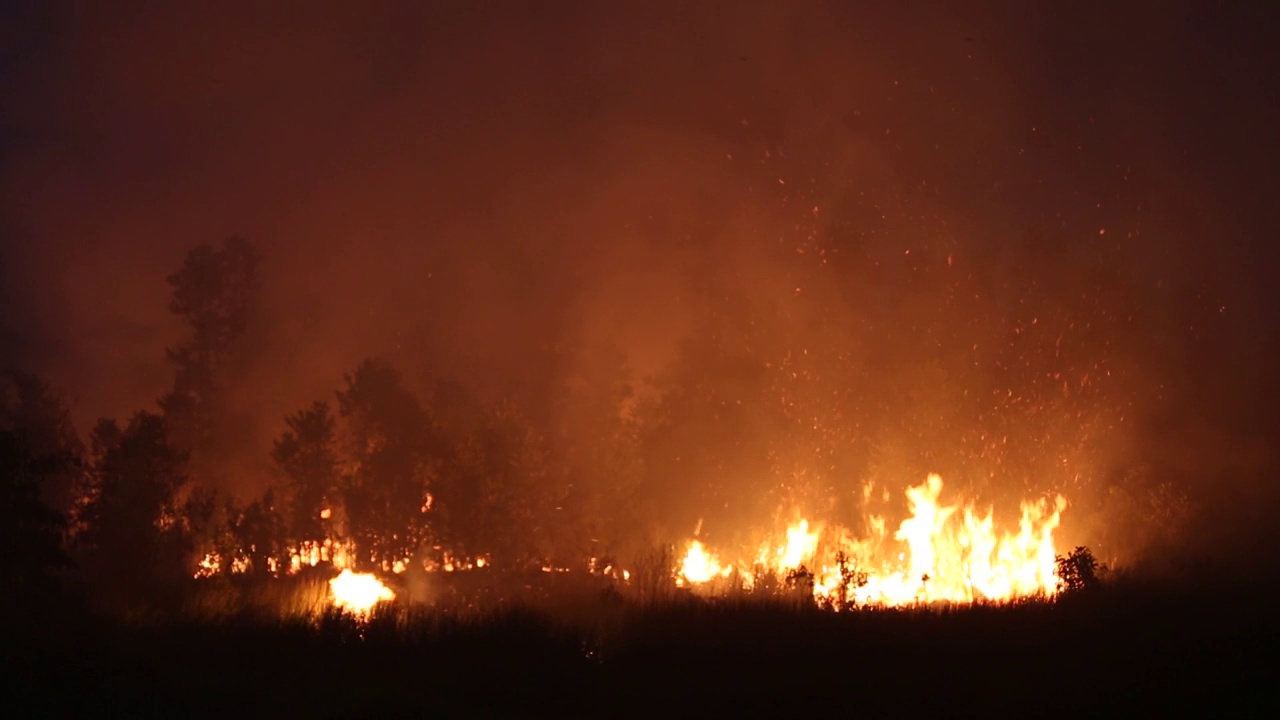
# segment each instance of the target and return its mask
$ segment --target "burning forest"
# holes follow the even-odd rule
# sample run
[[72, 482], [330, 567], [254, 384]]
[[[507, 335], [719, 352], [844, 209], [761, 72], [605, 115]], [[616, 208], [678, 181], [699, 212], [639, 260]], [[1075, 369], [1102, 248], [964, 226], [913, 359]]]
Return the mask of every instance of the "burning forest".
[[[1272, 128], [1278, 120], [1270, 10], [1124, 2], [1096, 16], [1066, 6], [909, 8], [862, 3], [611, 4], [309, 3], [306, 8], [170, 5], [148, 9], [71, 1], [5, 11], [4, 123], [0, 275], [0, 438], [8, 644], [35, 715], [112, 708], [185, 713], [197, 694], [247, 672], [295, 688], [338, 677], [331, 704], [263, 689], [262, 714], [400, 715], [473, 703], [459, 714], [647, 714], [641, 706], [761, 709], [787, 696], [831, 711], [910, 716], [893, 698], [920, 696], [920, 658], [969, 657], [938, 679], [919, 711], [1062, 714], [1250, 695], [1259, 671], [1240, 659], [1274, 640], [1274, 559], [1277, 319], [1268, 298], [1275, 274]], [[237, 699], [217, 692], [210, 714], [243, 713]]]

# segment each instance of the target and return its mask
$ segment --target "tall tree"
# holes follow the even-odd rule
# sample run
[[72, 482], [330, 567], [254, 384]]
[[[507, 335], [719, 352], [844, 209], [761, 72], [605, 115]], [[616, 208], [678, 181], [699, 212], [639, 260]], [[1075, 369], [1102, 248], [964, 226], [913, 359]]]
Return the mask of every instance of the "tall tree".
[[383, 359], [367, 359], [346, 377], [346, 389], [337, 393], [341, 417], [345, 420], [350, 466], [345, 474], [345, 507], [349, 533], [356, 542], [360, 559], [376, 558], [380, 561], [402, 558], [414, 552], [425, 528], [425, 505], [429, 488], [431, 431], [428, 415], [405, 385], [398, 371]]
[[183, 320], [191, 334], [186, 342], [168, 350], [168, 358], [176, 367], [173, 388], [160, 402], [175, 445], [189, 452], [191, 473], [199, 480], [215, 479], [245, 426], [228, 412], [228, 385], [237, 344], [256, 320], [261, 283], [259, 254], [248, 241], [234, 236], [217, 248], [207, 244], [193, 249], [187, 256], [182, 267], [167, 279], [173, 291], [168, 309]]
[[39, 461], [42, 469], [39, 475], [39, 494], [43, 502], [59, 514], [65, 515], [71, 511], [75, 495], [83, 483], [84, 446], [74, 426], [69, 412], [61, 400], [40, 377], [26, 373], [10, 371], [0, 375], [0, 428], [15, 433], [15, 440], [31, 458]]

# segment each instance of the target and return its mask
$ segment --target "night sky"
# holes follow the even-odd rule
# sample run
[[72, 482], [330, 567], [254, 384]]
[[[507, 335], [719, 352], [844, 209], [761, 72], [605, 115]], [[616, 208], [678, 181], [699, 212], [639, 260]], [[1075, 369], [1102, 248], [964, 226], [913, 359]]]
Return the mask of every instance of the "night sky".
[[[495, 396], [514, 392], [536, 407], [544, 382], [583, 370], [586, 346], [618, 344], [638, 378], [667, 372], [690, 337], [755, 333], [745, 313], [796, 345], [772, 353], [831, 348], [820, 386], [886, 382], [883, 369], [934, 356], [966, 387], [1011, 391], [987, 416], [955, 418], [920, 430], [916, 441], [1014, 426], [1012, 397], [1057, 403], [1084, 395], [1090, 427], [1047, 442], [1089, 456], [1089, 478], [1105, 475], [1097, 457], [1154, 457], [1204, 479], [1268, 464], [1275, 431], [1277, 320], [1269, 295], [1275, 273], [1280, 112], [1274, 39], [1278, 11], [1272, 3], [1182, 2], [1064, 3], [645, 2], [641, 3], [306, 2], [147, 3], [121, 2], [7, 2], [0, 23], [3, 211], [0, 215], [0, 363], [42, 372], [60, 390], [81, 426], [153, 405], [172, 380], [163, 352], [180, 338], [164, 282], [191, 247], [242, 234], [264, 251], [267, 330], [239, 399], [265, 448], [286, 413], [334, 390], [343, 374], [368, 355], [388, 355], [411, 378], [452, 376]], [[859, 408], [868, 427], [898, 408]], [[1029, 333], [1027, 350], [1012, 349], [1012, 328]]]

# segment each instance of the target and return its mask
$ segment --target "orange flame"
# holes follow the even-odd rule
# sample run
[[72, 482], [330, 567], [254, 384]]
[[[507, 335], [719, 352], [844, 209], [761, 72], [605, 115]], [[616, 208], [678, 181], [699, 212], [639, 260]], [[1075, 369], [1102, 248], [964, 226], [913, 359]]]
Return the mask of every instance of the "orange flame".
[[374, 575], [353, 573], [350, 569], [344, 569], [338, 576], [329, 581], [334, 606], [360, 617], [367, 617], [374, 606], [380, 602], [393, 600], [395, 596], [394, 592], [386, 586]]
[[[844, 598], [858, 605], [900, 606], [906, 604], [936, 602], [967, 603], [982, 600], [1005, 601], [1021, 597], [1054, 595], [1058, 586], [1053, 535], [1067, 502], [1059, 495], [1054, 502], [1022, 502], [1018, 532], [997, 534], [990, 510], [979, 516], [971, 505], [963, 509], [939, 504], [943, 484], [939, 475], [930, 475], [924, 483], [905, 490], [911, 515], [900, 523], [890, 541], [886, 542], [886, 524], [881, 517], [868, 518], [874, 538], [857, 539], [847, 529], [838, 527], [813, 529], [805, 518], [785, 529], [785, 541], [760, 543], [753, 567], [782, 577], [803, 567], [813, 574], [813, 592], [816, 599]], [[735, 569], [751, 570], [753, 563], [723, 564], [698, 541], [690, 542], [677, 579], [697, 585], [732, 574]], [[843, 565], [830, 561], [839, 553], [848, 559]]]

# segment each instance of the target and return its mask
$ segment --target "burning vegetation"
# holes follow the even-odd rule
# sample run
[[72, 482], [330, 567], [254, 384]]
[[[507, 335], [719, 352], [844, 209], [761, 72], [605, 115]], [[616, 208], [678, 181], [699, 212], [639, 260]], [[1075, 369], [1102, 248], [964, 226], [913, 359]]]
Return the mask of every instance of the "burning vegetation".
[[395, 597], [395, 593], [378, 580], [376, 576], [367, 573], [361, 574], [354, 573], [349, 570], [343, 570], [338, 576], [329, 582], [335, 607], [362, 617], [368, 616], [374, 606], [381, 602], [392, 601]]
[[[922, 9], [896, 3], [553, 3], [308, 3], [301, 9], [169, 2], [147, 12], [76, 1], [26, 4], [0, 66], [4, 220], [0, 232], [0, 581], [18, 664], [72, 667], [49, 697], [106, 673], [102, 691], [147, 716], [151, 671], [189, 699], [198, 682], [239, 683], [218, 661], [296, 695], [256, 714], [402, 716], [379, 697], [490, 696], [555, 674], [588, 710], [531, 702], [515, 714], [601, 715], [638, 696], [684, 711], [681, 682], [744, 704], [761, 687], [808, 697], [817, 676], [830, 691], [819, 714], [914, 715], [916, 697], [938, 714], [961, 714], [920, 683], [920, 658], [964, 657], [926, 683], [978, 701], [978, 714], [1021, 717], [1084, 693], [1123, 698], [1125, 685], [1198, 687], [1176, 664], [1218, 657], [1240, 678], [1257, 671], [1241, 659], [1273, 624], [1274, 572], [1279, 323], [1271, 310], [1274, 152], [1265, 142], [1279, 122], [1266, 54], [1277, 44], [1243, 30], [1280, 26], [1231, 2], [1082, 11], [1068, 4]], [[1251, 611], [1206, 620], [1226, 597]], [[297, 693], [324, 677], [343, 678], [323, 693]]]
[[773, 584], [784, 581], [811, 591], [817, 604], [841, 610], [862, 605], [893, 606], [941, 602], [951, 603], [998, 602], [1031, 597], [1051, 597], [1060, 589], [1053, 535], [1067, 502], [1059, 495], [1055, 502], [1023, 503], [1017, 533], [995, 529], [990, 511], [979, 515], [971, 505], [963, 507], [939, 505], [942, 479], [932, 474], [925, 483], [906, 489], [912, 515], [900, 523], [892, 535], [887, 535], [885, 519], [874, 515], [867, 523], [876, 535], [860, 540], [843, 527], [810, 527], [808, 520], [799, 520], [774, 541], [760, 543], [754, 555], [725, 564], [699, 541], [692, 541], [680, 565], [677, 582], [697, 587], [735, 586], [748, 590], [766, 579]]
[[[871, 606], [986, 603], [1055, 596], [1060, 586], [1055, 535], [1089, 457], [1081, 443], [1110, 415], [1102, 411], [1069, 433], [1050, 434], [1063, 456], [1042, 482], [1022, 484], [1033, 499], [1020, 501], [1016, 516], [964, 500], [935, 473], [902, 490], [898, 478], [925, 463], [948, 465], [973, 488], [995, 489], [1000, 471], [1044, 467], [1009, 441], [1018, 431], [967, 433], [977, 450], [941, 439], [949, 421], [922, 434], [961, 454], [961, 462], [903, 452], [912, 437], [890, 421], [866, 434], [842, 405], [873, 400], [823, 378], [851, 360], [836, 335], [826, 349], [769, 350], [801, 343], [785, 322], [769, 335], [750, 328], [739, 347], [715, 330], [690, 344], [669, 375], [642, 383], [631, 381], [622, 355], [601, 351], [552, 400], [553, 414], [533, 413], [510, 397], [489, 401], [448, 380], [415, 387], [387, 358], [369, 358], [347, 374], [333, 404], [320, 399], [287, 416], [270, 450], [264, 489], [246, 502], [217, 488], [260, 465], [229, 444], [239, 419], [232, 402], [230, 369], [243, 364], [263, 280], [258, 251], [244, 240], [196, 248], [173, 276], [171, 310], [190, 327], [189, 340], [169, 352], [176, 369], [173, 388], [160, 402], [161, 413], [137, 412], [125, 426], [105, 419], [93, 429], [90, 448], [70, 470], [67, 543], [94, 583], [137, 598], [185, 577], [204, 582], [239, 576], [259, 582], [317, 572], [336, 574], [328, 589], [334, 607], [365, 618], [380, 601], [436, 602], [441, 577], [471, 574], [513, 599], [533, 586], [521, 578], [531, 574], [579, 577], [637, 597], [659, 597], [677, 590], [703, 596], [788, 594], [836, 611]], [[1005, 412], [1082, 418], [1080, 402], [1101, 385], [1087, 374], [1025, 408], [1038, 383], [994, 395]], [[957, 413], [969, 392], [933, 384]], [[398, 577], [407, 593], [380, 583]], [[692, 540], [673, 526], [697, 526]], [[872, 479], [848, 482], [844, 470]], [[1049, 372], [1055, 388], [1062, 371]]]

